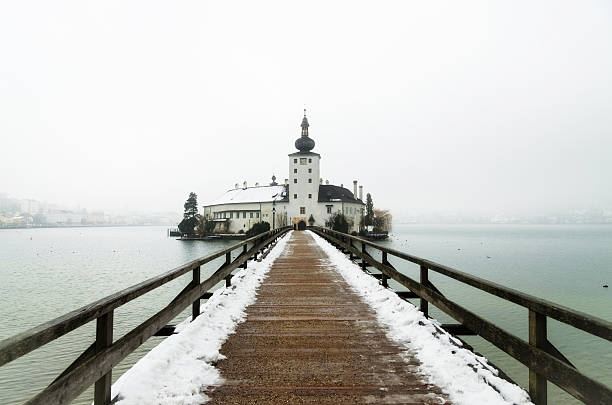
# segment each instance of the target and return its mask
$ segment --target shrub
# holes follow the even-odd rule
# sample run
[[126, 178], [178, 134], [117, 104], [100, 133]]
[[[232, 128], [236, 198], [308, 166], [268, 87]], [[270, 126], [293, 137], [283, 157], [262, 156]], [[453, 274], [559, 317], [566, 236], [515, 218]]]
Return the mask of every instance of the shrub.
[[336, 213], [329, 218], [328, 225], [331, 229], [339, 232], [348, 233], [349, 227], [349, 223], [346, 217], [341, 213]]
[[183, 235], [193, 236], [195, 227], [198, 225], [198, 218], [194, 217], [189, 217], [191, 218], [186, 218], [181, 221], [178, 225], [178, 227], [180, 231]]
[[267, 222], [258, 222], [253, 225], [251, 229], [250, 229], [246, 232], [246, 236], [249, 238], [268, 231], [270, 230], [270, 224]]

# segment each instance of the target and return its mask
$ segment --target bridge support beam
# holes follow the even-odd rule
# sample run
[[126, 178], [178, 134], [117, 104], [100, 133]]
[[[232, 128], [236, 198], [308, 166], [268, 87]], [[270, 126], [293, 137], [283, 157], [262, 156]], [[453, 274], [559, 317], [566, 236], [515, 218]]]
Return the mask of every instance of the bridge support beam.
[[[420, 268], [420, 283], [424, 286], [428, 284], [428, 268], [425, 266], [421, 265]], [[428, 301], [423, 298], [420, 298], [420, 310], [426, 317], [430, 316], [428, 314]]]
[[[192, 304], [192, 322], [199, 316], [200, 312], [200, 300], [198, 297]], [[200, 284], [200, 267], [198, 267], [193, 269], [192, 274], [193, 272], [193, 281], [192, 279], [193, 286], [196, 286]]]
[[[529, 344], [540, 349], [546, 350], [547, 342], [547, 327], [546, 316], [533, 311], [529, 309]], [[547, 381], [544, 376], [530, 369], [529, 374], [529, 392], [531, 399], [535, 405], [547, 405]]]
[[[112, 344], [113, 338], [113, 315], [114, 311], [111, 311], [97, 318], [96, 331], [96, 352], [100, 352]], [[112, 369], [95, 382], [94, 397], [94, 405], [110, 405], [111, 399]]]

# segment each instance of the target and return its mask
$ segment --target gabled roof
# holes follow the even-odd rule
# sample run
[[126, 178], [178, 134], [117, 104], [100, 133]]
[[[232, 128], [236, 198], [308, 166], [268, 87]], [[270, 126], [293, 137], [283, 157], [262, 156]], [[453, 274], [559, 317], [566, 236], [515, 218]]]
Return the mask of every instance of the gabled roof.
[[333, 185], [319, 185], [318, 202], [347, 202], [354, 203], [363, 204], [363, 202], [355, 197], [352, 192], [345, 188]]
[[203, 206], [210, 206], [228, 204], [253, 203], [266, 202], [277, 202], [288, 201], [288, 195], [285, 185], [275, 185], [273, 186], [263, 186], [244, 188], [233, 189], [229, 190], [224, 194], [215, 200]]

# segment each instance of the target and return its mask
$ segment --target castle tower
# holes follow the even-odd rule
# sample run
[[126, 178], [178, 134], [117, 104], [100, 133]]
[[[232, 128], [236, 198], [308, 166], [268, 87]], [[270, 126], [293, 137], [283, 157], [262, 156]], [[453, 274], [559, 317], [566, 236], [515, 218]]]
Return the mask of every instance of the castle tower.
[[320, 155], [311, 151], [315, 145], [314, 140], [309, 137], [309, 123], [304, 109], [304, 116], [301, 125], [301, 136], [295, 142], [295, 146], [298, 151], [289, 155], [289, 205], [288, 214], [291, 219], [290, 224], [298, 226], [308, 224], [308, 220], [312, 214], [316, 225], [322, 225], [323, 218], [317, 218], [318, 214], [318, 197], [320, 173]]

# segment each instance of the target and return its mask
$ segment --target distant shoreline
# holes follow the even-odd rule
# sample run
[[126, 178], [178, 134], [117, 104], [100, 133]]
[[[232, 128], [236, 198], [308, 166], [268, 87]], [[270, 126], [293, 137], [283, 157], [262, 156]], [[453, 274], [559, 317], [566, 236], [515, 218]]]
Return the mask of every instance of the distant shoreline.
[[174, 228], [176, 226], [161, 224], [103, 224], [97, 225], [93, 224], [81, 225], [74, 224], [72, 225], [48, 225], [26, 226], [4, 227], [0, 227], [0, 231], [3, 230], [11, 230], [34, 229], [45, 229], [68, 228], [96, 228], [119, 227], [140, 227], [151, 226], [166, 227], [170, 227]]

